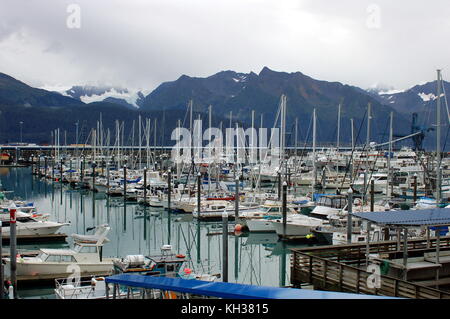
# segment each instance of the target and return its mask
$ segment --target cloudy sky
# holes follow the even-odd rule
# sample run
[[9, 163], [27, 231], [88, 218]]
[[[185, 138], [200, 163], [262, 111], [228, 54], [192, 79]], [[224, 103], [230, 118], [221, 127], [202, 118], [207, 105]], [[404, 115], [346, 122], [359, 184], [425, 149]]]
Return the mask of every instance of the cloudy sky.
[[161, 82], [174, 80], [183, 74], [204, 77], [222, 70], [259, 73], [263, 66], [279, 71], [293, 72], [300, 71], [317, 79], [341, 82], [366, 88], [378, 83], [401, 89], [423, 82], [434, 80], [437, 68], [442, 68], [444, 79], [450, 80], [450, 3], [446, 0], [421, 1], [309, 0], [73, 0], [1, 0], [0, 5], [0, 70], [34, 86], [70, 86], [74, 84], [105, 84], [152, 90]]

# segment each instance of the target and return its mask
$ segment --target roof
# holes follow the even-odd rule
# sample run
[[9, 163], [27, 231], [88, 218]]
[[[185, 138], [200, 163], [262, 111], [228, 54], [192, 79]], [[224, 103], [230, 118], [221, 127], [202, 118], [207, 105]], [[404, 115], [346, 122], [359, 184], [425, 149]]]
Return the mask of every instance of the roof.
[[68, 249], [50, 249], [42, 248], [44, 249], [39, 249], [43, 252], [49, 255], [75, 255], [75, 251]]
[[335, 292], [329, 292], [306, 289], [284, 288], [247, 285], [234, 283], [199, 281], [201, 280], [164, 277], [148, 276], [124, 274], [110, 276], [105, 278], [106, 282], [131, 287], [151, 289], [157, 289], [215, 297], [230, 299], [355, 299], [390, 298], [388, 297]]
[[432, 209], [408, 210], [389, 211], [381, 212], [372, 212], [352, 213], [352, 215], [374, 223], [393, 226], [429, 226], [450, 225], [450, 208], [434, 208]]

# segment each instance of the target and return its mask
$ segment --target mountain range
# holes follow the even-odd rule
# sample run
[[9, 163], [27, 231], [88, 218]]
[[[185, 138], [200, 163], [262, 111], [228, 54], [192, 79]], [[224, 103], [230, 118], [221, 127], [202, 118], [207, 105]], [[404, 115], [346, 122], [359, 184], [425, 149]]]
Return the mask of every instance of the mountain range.
[[[160, 143], [169, 144], [171, 131], [176, 125], [177, 120], [185, 121], [188, 102], [192, 99], [196, 118], [200, 115], [207, 123], [208, 107], [212, 106], [213, 124], [219, 126], [220, 122], [227, 127], [230, 120], [249, 127], [254, 110], [256, 126], [273, 127], [276, 118], [281, 94], [287, 95], [287, 122], [288, 144], [293, 145], [295, 120], [298, 119], [299, 145], [311, 141], [311, 126], [312, 110], [316, 109], [318, 126], [317, 137], [319, 143], [336, 143], [338, 105], [341, 104], [341, 143], [351, 143], [350, 118], [354, 121], [354, 133], [358, 143], [364, 143], [366, 138], [367, 106], [370, 102], [372, 109], [371, 141], [382, 142], [387, 140], [389, 113], [394, 112], [395, 135], [408, 135], [411, 131], [411, 113], [417, 112], [421, 121], [434, 112], [436, 83], [431, 82], [398, 92], [385, 92], [372, 89], [367, 90], [337, 82], [316, 80], [300, 72], [278, 72], [265, 67], [258, 73], [240, 73], [228, 70], [203, 78], [184, 75], [173, 81], [163, 83], [147, 94], [142, 91], [117, 87], [77, 85], [65, 90], [48, 90], [32, 87], [8, 75], [0, 73], [0, 142], [17, 142], [19, 135], [19, 122], [23, 122], [23, 141], [39, 143], [50, 143], [52, 130], [57, 128], [66, 133], [68, 144], [75, 141], [75, 121], [85, 128], [84, 134], [86, 139], [90, 129], [95, 127], [101, 115], [104, 128], [114, 132], [116, 120], [124, 121], [127, 135], [136, 122], [138, 117], [156, 119], [158, 124], [157, 133]], [[428, 148], [433, 148], [433, 132], [429, 132], [423, 144]], [[448, 91], [449, 82], [445, 82], [444, 89]]]

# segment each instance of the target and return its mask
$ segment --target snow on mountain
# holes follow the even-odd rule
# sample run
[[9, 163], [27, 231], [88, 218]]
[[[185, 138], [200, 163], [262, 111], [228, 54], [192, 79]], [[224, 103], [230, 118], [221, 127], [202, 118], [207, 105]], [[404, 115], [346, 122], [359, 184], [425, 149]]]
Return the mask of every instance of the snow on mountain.
[[71, 97], [79, 100], [86, 104], [94, 102], [100, 102], [106, 100], [110, 102], [119, 101], [130, 105], [136, 108], [139, 108], [141, 103], [145, 97], [147, 95], [152, 91], [148, 89], [133, 89], [133, 90], [117, 87], [98, 86], [82, 85], [71, 86], [55, 85], [45, 85], [39, 88], [49, 91], [55, 92], [65, 96]]
[[405, 92], [406, 90], [390, 89], [392, 90], [385, 91], [381, 91], [377, 93], [380, 95], [391, 95]]
[[106, 99], [111, 97], [113, 98], [125, 100], [128, 104], [132, 105], [137, 108], [139, 107], [136, 103], [136, 102], [139, 97], [137, 92], [129, 92], [128, 90], [118, 91], [115, 88], [111, 88], [111, 89], [101, 94], [92, 94], [90, 95], [86, 94], [79, 97], [81, 101], [88, 104], [89, 103], [102, 101]]
[[45, 85], [37, 88], [45, 90], [62, 94], [62, 95], [71, 97], [71, 95], [67, 93], [72, 87], [72, 86], [51, 85], [50, 85]]

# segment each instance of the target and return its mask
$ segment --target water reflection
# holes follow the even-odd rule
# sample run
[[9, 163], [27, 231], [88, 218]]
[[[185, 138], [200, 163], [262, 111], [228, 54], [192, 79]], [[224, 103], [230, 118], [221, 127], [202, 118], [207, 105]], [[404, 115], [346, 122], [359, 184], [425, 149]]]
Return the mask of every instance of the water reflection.
[[[14, 192], [6, 195], [10, 198], [21, 198], [33, 202], [40, 213], [50, 213], [52, 220], [71, 223], [61, 230], [68, 235], [75, 233], [86, 234], [89, 228], [106, 223], [112, 227], [108, 237], [110, 241], [104, 246], [103, 253], [105, 257], [122, 257], [133, 254], [142, 254], [146, 255], [159, 254], [161, 246], [165, 244], [172, 244], [175, 252], [186, 255], [188, 259], [186, 266], [197, 272], [222, 273], [222, 222], [203, 222], [193, 219], [191, 215], [183, 214], [171, 214], [161, 209], [140, 207], [134, 203], [124, 201], [123, 197], [115, 198], [84, 190], [75, 190], [62, 183], [44, 180], [31, 175], [31, 168], [14, 168], [9, 170], [1, 169], [0, 176], [3, 187]], [[233, 282], [271, 286], [282, 286], [289, 285], [289, 250], [292, 246], [279, 241], [276, 234], [243, 233], [238, 236], [228, 235], [229, 256], [228, 269], [234, 269], [234, 276], [229, 278], [229, 282]], [[35, 249], [39, 247], [62, 247], [72, 244], [69, 236], [66, 243], [48, 243], [39, 245], [22, 245], [18, 248]], [[41, 290], [47, 292], [48, 288]]]

